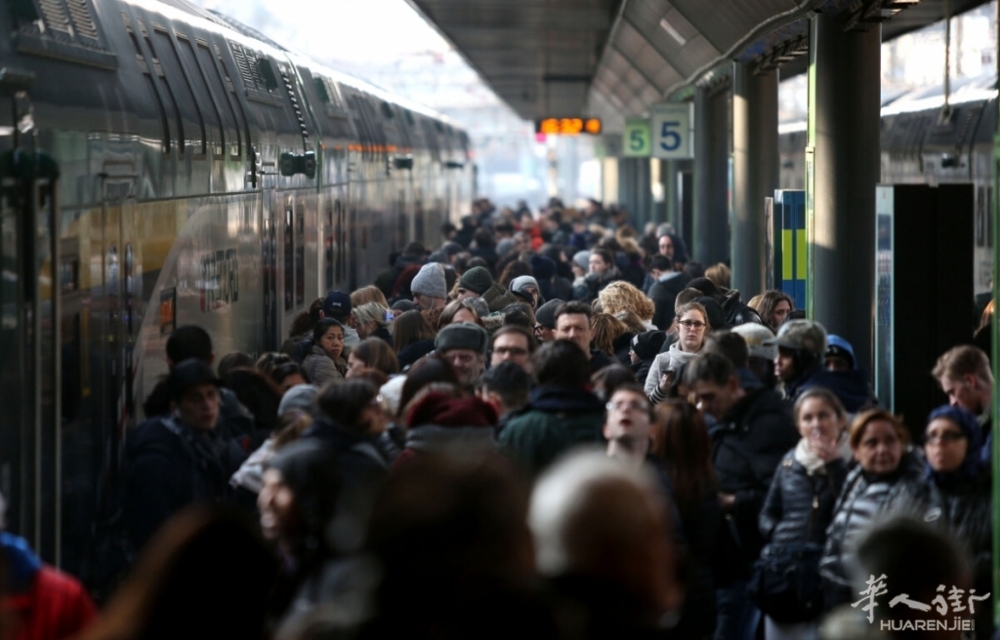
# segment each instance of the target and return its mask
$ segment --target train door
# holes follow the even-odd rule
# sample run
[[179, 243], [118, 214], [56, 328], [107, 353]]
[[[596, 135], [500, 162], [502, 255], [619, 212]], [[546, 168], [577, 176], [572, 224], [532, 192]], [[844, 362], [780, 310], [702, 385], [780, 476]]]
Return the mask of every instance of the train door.
[[59, 471], [60, 361], [57, 326], [59, 303], [56, 286], [59, 252], [57, 189], [58, 167], [44, 155], [35, 153], [30, 99], [25, 91], [19, 89], [4, 96], [3, 102], [18, 121], [0, 141], [0, 265], [3, 273], [0, 288], [0, 363], [0, 396], [5, 400], [0, 415], [0, 487], [8, 499], [7, 528], [26, 537], [45, 559], [58, 564], [58, 477]]

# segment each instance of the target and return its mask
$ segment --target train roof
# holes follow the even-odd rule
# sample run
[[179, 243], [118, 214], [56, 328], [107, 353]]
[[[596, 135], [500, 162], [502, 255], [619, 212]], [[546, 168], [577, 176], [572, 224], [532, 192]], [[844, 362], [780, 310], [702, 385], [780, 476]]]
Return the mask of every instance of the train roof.
[[276, 57], [285, 57], [297, 65], [302, 66], [326, 76], [331, 80], [351, 86], [381, 99], [401, 106], [413, 112], [445, 123], [456, 129], [464, 131], [464, 127], [453, 119], [424, 105], [397, 95], [370, 83], [336, 70], [288, 48], [267, 37], [255, 29], [220, 13], [202, 8], [187, 0], [122, 0], [127, 3], [140, 6], [163, 13], [172, 18], [181, 19], [178, 13], [183, 14], [183, 19], [193, 22], [197, 22], [199, 27], [211, 30], [239, 43], [258, 49], [268, 49], [270, 54]]

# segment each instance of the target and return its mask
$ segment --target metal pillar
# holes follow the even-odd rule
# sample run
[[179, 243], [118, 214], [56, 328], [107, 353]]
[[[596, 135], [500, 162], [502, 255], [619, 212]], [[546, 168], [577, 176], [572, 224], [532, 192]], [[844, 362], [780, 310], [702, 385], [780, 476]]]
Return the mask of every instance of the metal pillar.
[[858, 364], [870, 370], [872, 363], [872, 340], [874, 309], [875, 189], [880, 177], [880, 65], [881, 26], [876, 26], [867, 32], [845, 32], [843, 21], [831, 14], [819, 14], [812, 19], [809, 79], [809, 139], [806, 156], [807, 215], [811, 221], [809, 285], [807, 289], [807, 311], [830, 331], [852, 342]]
[[619, 162], [619, 181], [618, 204], [627, 210], [634, 227], [641, 230], [646, 221], [650, 220], [652, 204], [651, 175], [650, 159], [646, 158], [621, 158]]
[[741, 291], [745, 300], [765, 290], [766, 266], [765, 243], [766, 237], [765, 198], [773, 195], [779, 184], [778, 119], [778, 77], [776, 71], [760, 77], [754, 75], [752, 65], [745, 63], [734, 63], [733, 83], [733, 161], [732, 286]]
[[723, 86], [710, 89], [699, 87], [695, 94], [695, 138], [693, 259], [707, 266], [728, 260], [729, 255], [728, 187], [729, 159], [729, 114], [728, 93]]

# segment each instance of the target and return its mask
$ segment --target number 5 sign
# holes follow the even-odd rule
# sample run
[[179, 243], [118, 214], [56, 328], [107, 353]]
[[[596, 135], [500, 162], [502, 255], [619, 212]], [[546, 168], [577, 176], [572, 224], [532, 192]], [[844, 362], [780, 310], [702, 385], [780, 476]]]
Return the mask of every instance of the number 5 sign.
[[624, 157], [650, 157], [650, 124], [649, 120], [641, 118], [626, 118], [624, 138], [623, 140], [624, 150]]
[[652, 149], [652, 156], [661, 159], [681, 159], [693, 157], [693, 119], [691, 103], [653, 104], [651, 117]]

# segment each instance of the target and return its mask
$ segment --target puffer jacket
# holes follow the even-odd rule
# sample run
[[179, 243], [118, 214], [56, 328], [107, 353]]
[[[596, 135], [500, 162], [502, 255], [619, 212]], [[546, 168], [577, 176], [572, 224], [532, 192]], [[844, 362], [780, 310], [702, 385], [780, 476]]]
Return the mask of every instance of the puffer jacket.
[[760, 534], [758, 518], [775, 472], [785, 453], [799, 441], [799, 435], [794, 425], [790, 406], [775, 392], [764, 388], [747, 395], [735, 404], [723, 419], [710, 429], [713, 448], [712, 462], [718, 477], [720, 492], [736, 495], [732, 511], [725, 515], [714, 557], [716, 585], [721, 587], [736, 579], [748, 578], [752, 564], [758, 557], [764, 541]]
[[846, 460], [840, 458], [827, 462], [824, 473], [819, 472], [812, 474], [796, 459], [794, 449], [784, 456], [775, 474], [759, 517], [759, 526], [762, 537], [770, 544], [780, 545], [809, 542], [822, 545], [825, 541], [827, 528], [832, 518], [835, 504], [847, 474]]
[[347, 371], [347, 364], [343, 357], [333, 360], [320, 345], [313, 345], [308, 356], [302, 361], [302, 366], [312, 384], [318, 387], [322, 387], [329, 382], [343, 380]]
[[[828, 528], [824, 552], [820, 562], [820, 573], [824, 579], [849, 588], [850, 582], [845, 562], [854, 552], [854, 547], [868, 527], [902, 492], [909, 490], [909, 485], [919, 482], [923, 464], [919, 456], [912, 452], [907, 452], [902, 457], [896, 471], [891, 474], [876, 476], [865, 472], [859, 464], [848, 473], [834, 508], [833, 518]], [[830, 607], [840, 603], [825, 603]]]

